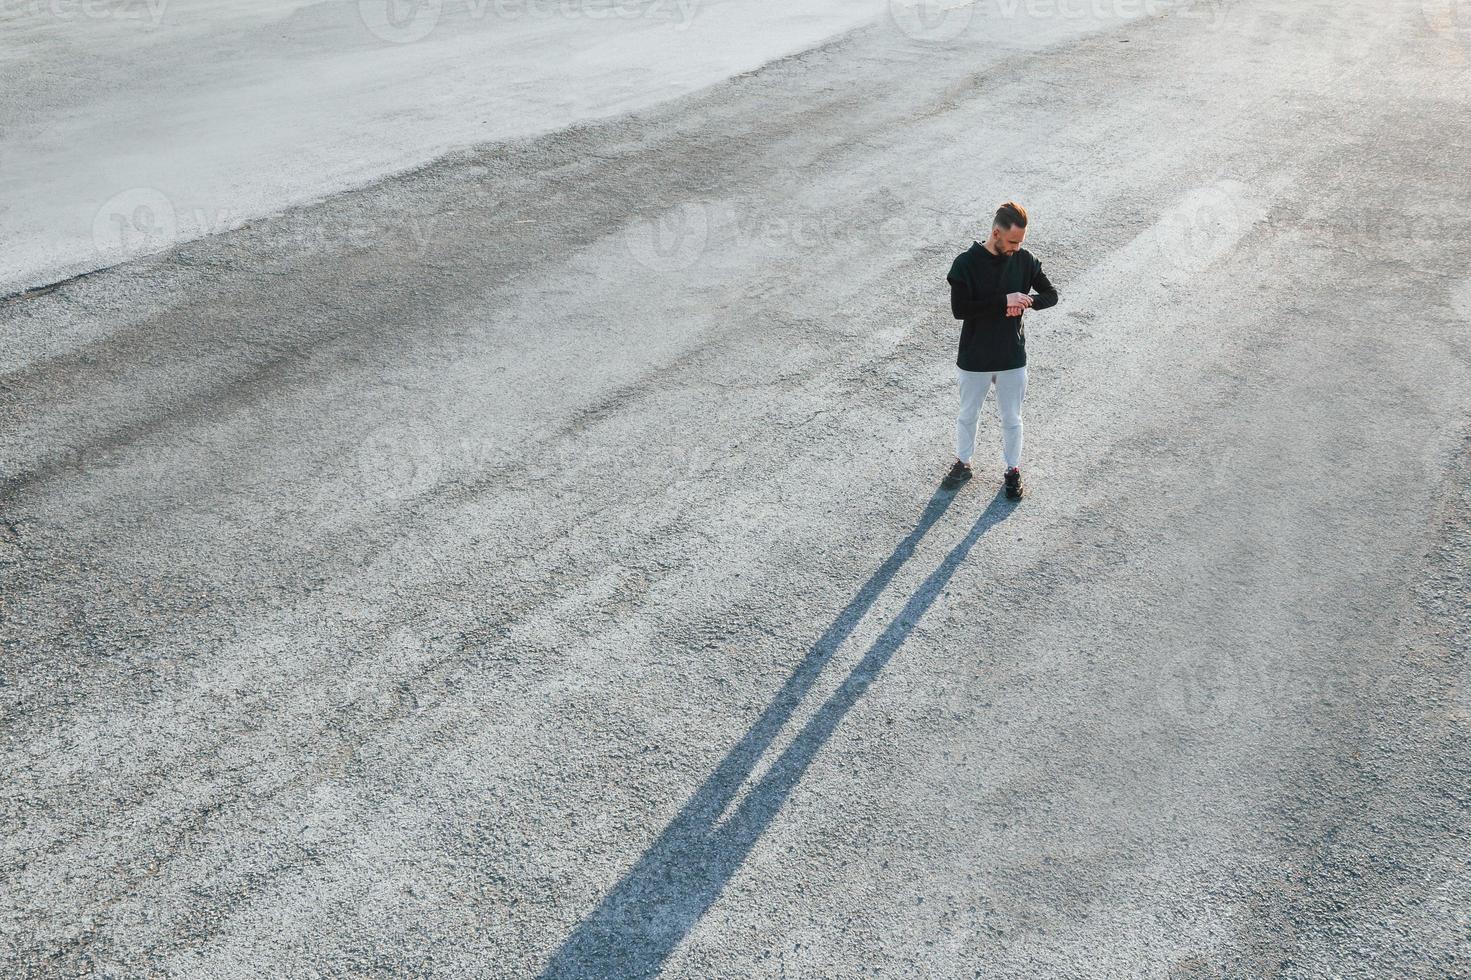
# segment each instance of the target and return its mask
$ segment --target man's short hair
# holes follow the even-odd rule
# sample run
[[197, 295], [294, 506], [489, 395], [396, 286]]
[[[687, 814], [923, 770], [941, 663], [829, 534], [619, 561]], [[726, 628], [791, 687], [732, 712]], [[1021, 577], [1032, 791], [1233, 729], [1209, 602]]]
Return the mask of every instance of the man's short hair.
[[993, 226], [1005, 231], [1015, 227], [1026, 228], [1028, 219], [1026, 210], [1019, 203], [1008, 201], [1001, 205], [996, 212], [993, 222]]

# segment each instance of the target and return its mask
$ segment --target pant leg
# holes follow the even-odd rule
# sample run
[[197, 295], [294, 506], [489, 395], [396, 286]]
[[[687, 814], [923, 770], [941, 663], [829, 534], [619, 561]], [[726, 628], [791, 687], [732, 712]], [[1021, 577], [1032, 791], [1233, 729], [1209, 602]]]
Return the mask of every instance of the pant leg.
[[1019, 466], [1023, 445], [1022, 407], [1027, 381], [1027, 368], [1023, 367], [996, 373], [997, 404], [1002, 428], [1004, 462], [1007, 468]]
[[960, 406], [956, 424], [956, 456], [960, 461], [969, 463], [973, 455], [979, 414], [991, 384], [993, 373], [967, 371], [957, 367]]

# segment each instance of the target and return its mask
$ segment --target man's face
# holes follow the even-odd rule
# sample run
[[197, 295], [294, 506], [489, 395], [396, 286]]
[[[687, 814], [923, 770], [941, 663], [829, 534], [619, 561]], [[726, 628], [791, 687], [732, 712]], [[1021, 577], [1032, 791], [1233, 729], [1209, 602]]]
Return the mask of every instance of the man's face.
[[991, 234], [991, 245], [995, 252], [1002, 255], [1012, 255], [1021, 247], [1026, 231], [1025, 227], [1018, 226], [1007, 229], [993, 227]]

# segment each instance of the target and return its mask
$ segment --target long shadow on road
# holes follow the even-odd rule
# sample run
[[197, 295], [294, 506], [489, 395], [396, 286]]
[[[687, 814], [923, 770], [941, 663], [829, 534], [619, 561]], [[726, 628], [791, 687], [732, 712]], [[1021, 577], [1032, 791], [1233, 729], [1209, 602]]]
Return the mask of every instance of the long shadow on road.
[[931, 498], [915, 527], [865, 583], [815, 643], [772, 702], [647, 851], [554, 953], [541, 978], [554, 978], [645, 978], [657, 976], [665, 960], [715, 901], [792, 792], [815, 756], [942, 591], [980, 537], [1013, 510], [998, 493], [961, 541], [929, 575], [835, 691], [816, 712], [727, 819], [718, 820], [836, 652], [954, 499], [954, 492], [941, 487]]

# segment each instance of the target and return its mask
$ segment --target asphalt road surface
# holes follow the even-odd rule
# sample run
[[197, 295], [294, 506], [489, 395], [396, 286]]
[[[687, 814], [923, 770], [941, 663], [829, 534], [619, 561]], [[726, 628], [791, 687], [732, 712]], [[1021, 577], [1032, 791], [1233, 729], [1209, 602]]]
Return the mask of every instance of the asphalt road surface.
[[[0, 820], [0, 940], [6, 977], [1439, 977], [1471, 975], [1471, 603], [1471, 39], [1464, 4], [1240, 0], [1103, 23], [1044, 44], [1014, 43], [1004, 21], [873, 23], [792, 58], [636, 114], [458, 154], [403, 176], [5, 302], [0, 390], [4, 792]], [[943, 273], [1008, 196], [1032, 210], [1028, 239], [1063, 298], [1028, 319], [1027, 500], [1003, 499], [994, 402], [987, 404], [976, 479], [953, 494], [940, 488], [953, 430], [955, 338]]]

